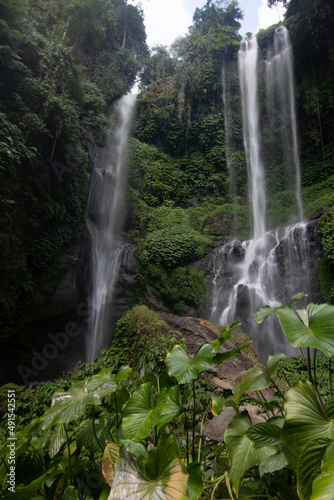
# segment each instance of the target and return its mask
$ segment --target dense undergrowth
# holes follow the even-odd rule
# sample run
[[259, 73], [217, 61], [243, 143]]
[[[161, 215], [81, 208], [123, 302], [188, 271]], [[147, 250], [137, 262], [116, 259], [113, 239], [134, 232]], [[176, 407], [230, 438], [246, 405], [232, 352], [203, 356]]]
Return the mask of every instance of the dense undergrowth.
[[[0, 389], [0, 404], [7, 410], [0, 427], [0, 486], [5, 499], [54, 499], [55, 495], [65, 499], [93, 500], [118, 499], [129, 494], [132, 500], [143, 498], [171, 498], [176, 500], [266, 498], [274, 500], [297, 499], [320, 500], [334, 486], [333, 463], [333, 394], [331, 360], [334, 350], [332, 337], [333, 321], [333, 306], [309, 304], [305, 309], [295, 310], [289, 306], [305, 294], [297, 294], [288, 306], [262, 308], [255, 316], [259, 324], [272, 314], [277, 315], [291, 344], [306, 349], [304, 358], [285, 359], [281, 354], [269, 358], [265, 366], [255, 365], [241, 373], [232, 392], [213, 388], [201, 379], [200, 373], [241, 353], [249, 345], [249, 341], [229, 351], [219, 352], [219, 348], [231, 335], [236, 325], [222, 329], [216, 341], [202, 344], [193, 358], [188, 357], [185, 339], [177, 332], [171, 332], [157, 314], [144, 306], [137, 306], [119, 321], [113, 346], [93, 362], [84, 364], [67, 376], [33, 390], [8, 384]], [[229, 406], [236, 411], [220, 443], [208, 440], [203, 434], [203, 428], [212, 418]], [[253, 425], [247, 411], [238, 409], [246, 404], [258, 406], [267, 416], [267, 421]], [[15, 437], [15, 488], [11, 484], [12, 443], [9, 432]], [[278, 392], [274, 399], [266, 399], [262, 391], [270, 385], [272, 380]], [[310, 357], [309, 348], [317, 348], [323, 356]]]

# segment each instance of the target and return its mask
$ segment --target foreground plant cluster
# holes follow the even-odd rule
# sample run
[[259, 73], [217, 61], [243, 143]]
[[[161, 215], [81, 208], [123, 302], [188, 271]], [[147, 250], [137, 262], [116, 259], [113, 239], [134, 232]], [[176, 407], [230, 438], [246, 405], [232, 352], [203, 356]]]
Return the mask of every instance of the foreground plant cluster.
[[[8, 413], [3, 420], [0, 474], [0, 487], [5, 499], [73, 499], [98, 500], [141, 499], [230, 499], [255, 498], [316, 500], [334, 498], [334, 406], [330, 360], [334, 353], [334, 306], [309, 304], [306, 308], [295, 310], [290, 306], [306, 294], [295, 295], [288, 306], [264, 307], [256, 314], [257, 323], [263, 323], [272, 313], [277, 316], [292, 346], [307, 349], [305, 360], [309, 380], [299, 378], [283, 396], [276, 373], [286, 356], [282, 354], [269, 358], [265, 367], [255, 366], [238, 375], [232, 395], [210, 391], [200, 377], [200, 373], [237, 355], [248, 346], [248, 342], [222, 354], [219, 347], [227, 340], [238, 323], [224, 328], [217, 340], [201, 345], [192, 360], [180, 335], [166, 336], [166, 324], [144, 306], [138, 306], [120, 321], [114, 346], [95, 362], [87, 364], [69, 380], [59, 379], [55, 386], [47, 384], [34, 395], [39, 404], [29, 413], [29, 400], [17, 393], [16, 474], [16, 492], [8, 490], [8, 461], [10, 454], [10, 440], [6, 440]], [[236, 412], [219, 443], [207, 440], [203, 434], [203, 427], [213, 415], [218, 415], [226, 407], [232, 407]], [[323, 397], [320, 393], [316, 370], [316, 354], [312, 365], [310, 348], [320, 351], [329, 361], [329, 386]], [[248, 412], [238, 410], [246, 402], [263, 408], [269, 419], [265, 422], [252, 425]], [[261, 392], [273, 382], [278, 395], [269, 402]], [[247, 391], [255, 391], [257, 398], [246, 396]], [[117, 349], [122, 348], [121, 357], [117, 356]]]

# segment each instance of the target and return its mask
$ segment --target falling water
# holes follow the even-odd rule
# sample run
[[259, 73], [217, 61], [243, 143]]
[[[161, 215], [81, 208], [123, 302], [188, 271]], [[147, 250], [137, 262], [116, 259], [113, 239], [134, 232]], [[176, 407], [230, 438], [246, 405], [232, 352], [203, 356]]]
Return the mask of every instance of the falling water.
[[243, 38], [239, 52], [239, 61], [240, 83], [242, 99], [243, 121], [243, 132], [248, 172], [250, 201], [252, 206], [253, 228], [254, 238], [258, 240], [265, 232], [265, 211], [266, 205], [264, 179], [264, 173], [260, 155], [260, 139], [258, 93], [257, 71], [258, 49], [256, 38], [252, 33]]
[[[252, 209], [253, 229], [253, 239], [242, 242], [238, 240], [230, 241], [221, 248], [215, 267], [215, 275], [213, 281], [212, 319], [222, 324], [231, 324], [235, 319], [240, 319], [244, 328], [253, 338], [262, 358], [280, 351], [290, 354], [294, 351], [288, 346], [281, 328], [273, 316], [260, 329], [254, 319], [255, 312], [265, 304], [273, 306], [289, 302], [292, 296], [299, 291], [310, 292], [309, 271], [310, 261], [309, 256], [310, 252], [307, 235], [307, 227], [303, 222], [275, 231], [265, 231], [266, 207], [265, 178], [260, 152], [261, 146], [259, 119], [258, 88], [257, 74], [258, 68], [258, 46], [254, 35], [248, 35], [242, 40], [239, 52], [239, 70], [243, 116], [243, 133], [248, 172], [249, 196]], [[279, 92], [280, 115], [285, 124], [282, 128], [285, 132], [283, 149], [291, 153], [284, 156], [289, 170], [294, 169], [296, 181], [296, 196], [299, 210], [298, 219], [302, 219], [302, 208], [300, 192], [300, 177], [293, 81], [291, 48], [286, 28], [279, 28], [276, 33], [273, 53], [267, 67], [267, 82], [273, 92]]]
[[113, 291], [119, 268], [122, 250], [122, 245], [119, 239], [119, 233], [121, 229], [123, 209], [126, 174], [127, 146], [136, 97], [135, 95], [129, 94], [119, 100], [111, 118], [112, 125], [106, 146], [102, 148], [95, 148], [93, 155], [94, 168], [92, 178], [88, 203], [87, 218], [87, 224], [91, 239], [91, 284], [90, 307], [91, 312], [89, 337], [87, 343], [87, 359], [92, 360], [110, 341], [110, 319]]
[[219, 252], [215, 272], [215, 294], [212, 309], [212, 320], [217, 321], [221, 324], [230, 324], [236, 319], [240, 320], [245, 330], [252, 336], [260, 356], [265, 360], [269, 354], [280, 352], [291, 354], [295, 351], [290, 349], [286, 342], [280, 326], [273, 316], [260, 328], [255, 322], [254, 315], [257, 310], [264, 305], [276, 306], [290, 301], [292, 296], [299, 291], [306, 291], [310, 296], [314, 285], [310, 277], [315, 275], [314, 260], [310, 246], [310, 236], [307, 225], [303, 223], [298, 223], [292, 226], [267, 232], [260, 238], [241, 242], [237, 240], [231, 241], [222, 246]]
[[297, 220], [302, 220], [303, 216], [303, 210], [301, 196], [301, 187], [300, 164], [297, 134], [297, 125], [294, 86], [293, 59], [292, 48], [290, 43], [288, 31], [283, 25], [276, 29], [274, 39], [273, 48], [269, 51], [269, 55], [266, 67], [267, 93], [268, 95], [268, 111], [270, 127], [274, 132], [276, 136], [279, 135], [283, 159], [286, 167], [286, 174], [288, 178], [293, 172], [295, 176], [294, 181], [298, 213], [297, 214]]

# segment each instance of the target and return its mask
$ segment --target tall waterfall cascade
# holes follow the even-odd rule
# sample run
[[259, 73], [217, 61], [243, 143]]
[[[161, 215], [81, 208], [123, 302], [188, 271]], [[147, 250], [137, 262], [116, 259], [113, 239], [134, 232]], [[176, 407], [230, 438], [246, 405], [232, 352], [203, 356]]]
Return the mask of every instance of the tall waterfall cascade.
[[288, 30], [283, 26], [276, 28], [273, 47], [270, 51], [266, 66], [267, 106], [269, 125], [273, 133], [279, 134], [279, 138], [281, 146], [283, 158], [286, 168], [286, 174], [290, 179], [291, 184], [295, 186], [297, 209], [297, 215], [298, 220], [303, 220], [303, 210], [301, 196], [301, 187], [300, 164], [298, 147], [297, 128], [296, 110], [294, 90], [294, 79], [292, 49], [289, 38]]
[[244, 329], [253, 339], [260, 355], [264, 359], [270, 354], [281, 352], [291, 355], [295, 352], [287, 343], [283, 332], [276, 318], [271, 317], [260, 327], [255, 323], [254, 314], [259, 308], [265, 305], [273, 306], [288, 303], [294, 294], [304, 290], [311, 296], [312, 284], [309, 280], [311, 263], [309, 238], [307, 225], [302, 221], [303, 215], [300, 188], [300, 173], [294, 93], [292, 52], [287, 30], [280, 26], [276, 31], [273, 47], [269, 53], [266, 69], [268, 116], [271, 127], [278, 116], [281, 121], [281, 141], [286, 169], [294, 174], [294, 182], [298, 212], [295, 225], [277, 230], [266, 230], [266, 206], [265, 169], [261, 157], [261, 137], [259, 120], [258, 77], [258, 47], [255, 35], [246, 35], [241, 42], [238, 59], [243, 118], [243, 133], [248, 175], [249, 195], [252, 219], [253, 238], [248, 241], [233, 240], [223, 245], [215, 256], [211, 303], [211, 319], [222, 324], [230, 324], [236, 320], [240, 320]]
[[265, 209], [266, 201], [264, 181], [264, 172], [260, 152], [259, 104], [258, 99], [257, 65], [258, 57], [258, 47], [255, 35], [251, 34], [245, 36], [241, 43], [241, 47], [238, 54], [243, 117], [243, 133], [248, 173], [249, 191], [249, 196], [252, 207], [253, 231], [255, 240], [259, 238], [265, 233]]
[[121, 260], [123, 247], [119, 237], [123, 216], [124, 193], [127, 174], [127, 148], [136, 98], [134, 94], [127, 94], [118, 101], [111, 118], [110, 132], [104, 148], [95, 147], [92, 154], [93, 170], [87, 210], [87, 225], [91, 241], [91, 260], [90, 264], [91, 288], [89, 300], [90, 312], [89, 330], [86, 346], [87, 359], [91, 360], [110, 344], [110, 338], [113, 292]]

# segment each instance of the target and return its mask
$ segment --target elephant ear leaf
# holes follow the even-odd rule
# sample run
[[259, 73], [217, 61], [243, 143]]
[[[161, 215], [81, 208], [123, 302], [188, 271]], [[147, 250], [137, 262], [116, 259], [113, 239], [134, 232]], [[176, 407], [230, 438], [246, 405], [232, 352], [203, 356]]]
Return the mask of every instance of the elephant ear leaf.
[[266, 306], [262, 308], [256, 313], [255, 318], [258, 323], [262, 324], [269, 315], [276, 314], [283, 329], [291, 345], [296, 348], [307, 347], [318, 349], [323, 352], [326, 356], [330, 357], [334, 355], [334, 338], [333, 334], [334, 326], [334, 306], [327, 304], [315, 304], [311, 303], [304, 309], [294, 310], [284, 305], [277, 307], [272, 307]]
[[92, 405], [96, 406], [101, 404], [101, 400], [99, 395], [93, 392], [89, 394], [86, 383], [82, 386], [73, 388], [65, 392], [54, 394], [51, 407], [45, 413], [41, 421], [42, 427], [44, 430], [56, 423], [61, 424], [66, 424], [81, 417], [85, 414], [88, 405]]
[[299, 455], [297, 467], [297, 489], [300, 500], [309, 500], [312, 492], [312, 484], [314, 480], [320, 472], [321, 463], [322, 463], [324, 455], [328, 447], [331, 443], [331, 441], [327, 439], [316, 439], [308, 442], [304, 447]]
[[237, 414], [232, 420], [225, 432], [224, 438], [230, 457], [230, 469], [229, 474], [230, 480], [236, 495], [238, 497], [241, 481], [247, 471], [252, 467], [261, 463], [277, 452], [277, 446], [264, 446], [260, 448], [256, 447], [255, 442], [250, 439], [247, 434], [251, 426], [251, 421], [247, 411]]
[[279, 354], [275, 356], [269, 356], [268, 360], [264, 369], [260, 368], [259, 366], [255, 366], [245, 372], [242, 372], [236, 379], [236, 387], [233, 392], [234, 394], [234, 400], [236, 404], [237, 404], [244, 393], [248, 390], [257, 391], [262, 390], [269, 386], [271, 382], [271, 380], [277, 369], [281, 360], [285, 358], [285, 354]]
[[107, 484], [110, 486], [112, 485], [114, 474], [114, 466], [119, 456], [120, 447], [117, 443], [106, 441], [106, 445], [103, 456], [102, 461], [102, 472]]
[[334, 484], [334, 455], [332, 458], [328, 461], [323, 464], [321, 474], [314, 481], [312, 487], [312, 495], [309, 500], [330, 500], [333, 498]]
[[327, 417], [318, 400], [317, 394], [312, 384], [308, 381], [297, 381], [288, 392], [286, 397], [285, 408], [286, 413], [285, 420], [282, 430], [282, 440], [285, 454], [289, 463], [293, 466], [297, 466], [297, 460], [302, 449], [311, 439], [318, 440], [325, 439], [334, 440], [334, 420]]
[[166, 425], [180, 415], [184, 408], [180, 400], [180, 390], [178, 385], [171, 387], [168, 391], [167, 395], [167, 399], [159, 418], [158, 424], [158, 428], [159, 434], [166, 426]]
[[196, 379], [201, 371], [210, 369], [215, 352], [215, 348], [210, 344], [204, 343], [198, 350], [194, 357], [191, 359], [188, 355], [186, 347], [183, 345], [176, 345], [167, 355], [165, 361], [169, 375], [174, 375], [181, 384], [188, 383], [193, 380]]
[[178, 447], [174, 437], [167, 435], [162, 438], [157, 447], [151, 451], [145, 465], [139, 470], [136, 463], [135, 457], [122, 446], [119, 458], [115, 464], [114, 479], [108, 500], [140, 500], [144, 498], [147, 500], [181, 500], [187, 492], [188, 478], [188, 474], [184, 471], [178, 455]]
[[165, 388], [159, 393], [154, 404], [152, 404], [153, 388], [150, 383], [144, 383], [135, 390], [124, 409], [123, 415], [122, 426], [124, 437], [127, 439], [138, 441], [148, 436], [153, 426], [157, 424], [161, 413], [165, 405], [167, 397], [167, 392]]

